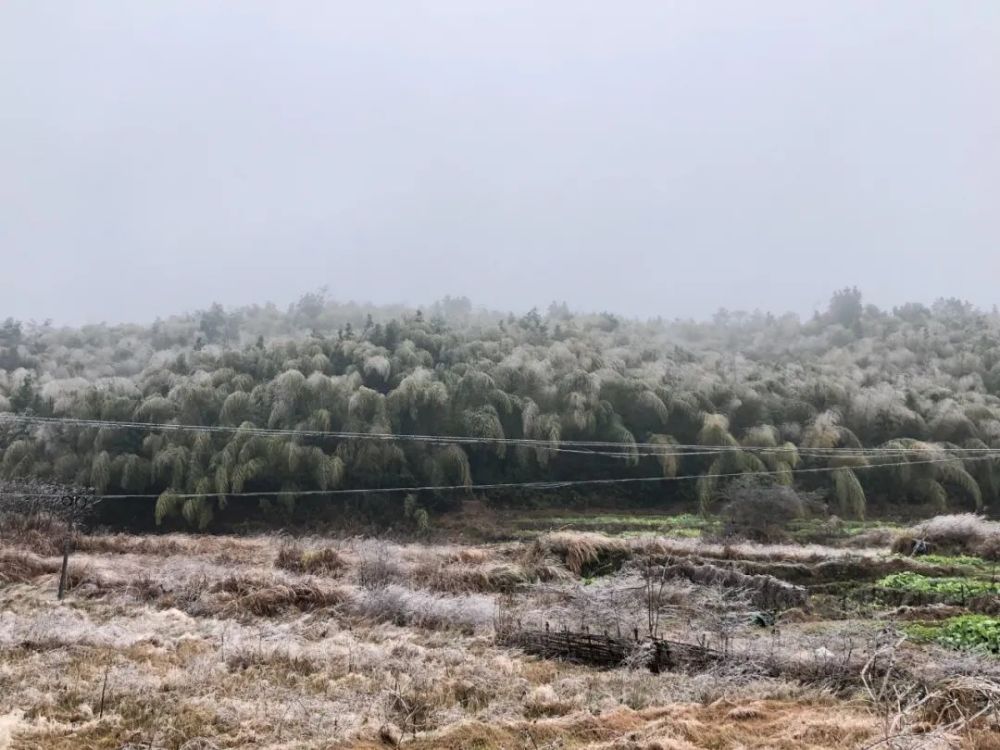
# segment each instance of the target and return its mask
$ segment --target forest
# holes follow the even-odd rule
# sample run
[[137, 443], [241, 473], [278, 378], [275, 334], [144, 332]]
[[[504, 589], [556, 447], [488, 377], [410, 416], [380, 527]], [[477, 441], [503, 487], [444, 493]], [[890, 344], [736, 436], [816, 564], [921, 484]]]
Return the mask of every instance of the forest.
[[[1000, 459], [986, 449], [1000, 449], [1000, 315], [951, 299], [884, 310], [865, 303], [858, 289], [843, 289], [812, 317], [720, 311], [710, 320], [630, 320], [610, 313], [577, 313], [558, 303], [519, 316], [478, 309], [467, 298], [446, 298], [424, 309], [336, 303], [321, 289], [282, 310], [272, 304], [229, 309], [219, 306], [143, 324], [65, 326], [8, 319], [0, 327], [0, 476], [11, 482], [37, 480], [84, 488], [102, 498], [124, 497], [110, 513], [124, 521], [207, 530], [236, 519], [280, 519], [334, 509], [423, 526], [474, 494], [491, 503], [558, 504], [575, 502], [711, 512], [735, 477], [758, 474], [769, 482], [820, 493], [832, 512], [848, 519], [897, 512], [913, 515], [992, 509], [1000, 492]], [[581, 482], [561, 488], [537, 483]], [[434, 435], [442, 440], [389, 437]]]

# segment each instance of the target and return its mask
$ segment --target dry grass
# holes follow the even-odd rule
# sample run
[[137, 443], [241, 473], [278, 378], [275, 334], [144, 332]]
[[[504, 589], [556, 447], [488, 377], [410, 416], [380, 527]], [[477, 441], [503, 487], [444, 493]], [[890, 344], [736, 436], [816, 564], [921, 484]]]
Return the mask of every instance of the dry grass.
[[594, 532], [559, 531], [540, 536], [527, 553], [540, 559], [555, 558], [577, 576], [609, 575], [633, 561], [671, 565], [687, 559], [696, 564], [723, 564], [750, 576], [767, 575], [794, 584], [814, 585], [827, 582], [875, 580], [891, 573], [910, 571], [932, 576], [960, 575], [964, 571], [958, 566], [927, 564], [919, 560], [891, 555], [880, 549], [846, 549], [819, 545], [761, 544], [752, 542], [716, 543], [695, 539], [650, 536], [621, 539]]
[[714, 542], [698, 539], [657, 536], [642, 536], [624, 539], [595, 532], [561, 531], [541, 535], [535, 543], [538, 554], [555, 556], [577, 575], [597, 569], [604, 573], [611, 572], [624, 561], [637, 558], [698, 557], [706, 559], [769, 563], [812, 564], [851, 560], [865, 561], [886, 556], [883, 552], [873, 549], [848, 549], [812, 544], [762, 544], [754, 542]]
[[257, 617], [273, 617], [294, 610], [305, 612], [333, 606], [344, 601], [347, 595], [343, 589], [323, 585], [316, 581], [303, 581], [289, 582], [251, 578], [237, 575], [233, 575], [213, 585], [210, 591], [231, 594], [230, 598], [222, 604], [222, 612], [226, 614], [248, 614]]
[[1000, 522], [986, 520], [982, 517], [971, 513], [939, 516], [920, 523], [900, 533], [894, 541], [892, 547], [895, 552], [903, 554], [911, 554], [917, 545], [917, 541], [926, 543], [930, 551], [939, 554], [952, 554], [977, 556], [989, 560], [1000, 560]]
[[364, 590], [350, 600], [349, 609], [351, 613], [366, 619], [378, 622], [388, 622], [401, 626], [414, 626], [432, 629], [456, 628], [470, 633], [487, 627], [492, 624], [495, 605], [491, 598], [472, 594], [452, 597], [436, 595], [430, 592], [415, 590], [395, 584], [390, 584], [379, 588]]
[[27, 515], [8, 513], [0, 513], [0, 543], [8, 547], [17, 547], [30, 550], [39, 555], [48, 556], [61, 554], [64, 541], [69, 533], [69, 527], [67, 523], [49, 514], [38, 513]]
[[539, 538], [536, 543], [541, 553], [554, 555], [561, 559], [569, 570], [578, 575], [599, 572], [610, 572], [635, 553], [635, 546], [624, 540], [593, 532], [559, 531], [546, 534]]
[[40, 576], [59, 571], [60, 563], [56, 560], [46, 559], [27, 552], [6, 549], [0, 551], [0, 583], [27, 583]]
[[504, 593], [516, 591], [534, 583], [564, 580], [570, 577], [565, 569], [544, 562], [521, 564], [508, 562], [471, 564], [458, 561], [431, 560], [416, 564], [410, 571], [410, 580], [432, 590], [453, 593]]
[[328, 575], [334, 576], [339, 574], [347, 567], [347, 563], [339, 552], [331, 547], [306, 548], [299, 544], [285, 543], [279, 549], [274, 563], [275, 567], [297, 573], [304, 573]]
[[[581, 711], [567, 712], [564, 704], [546, 692], [541, 697], [533, 693], [527, 698], [529, 705], [539, 705], [539, 716], [557, 717], [515, 722], [487, 723], [479, 721], [467, 722], [403, 744], [409, 748], [451, 750], [517, 748], [567, 748], [595, 750], [697, 750], [701, 748], [744, 748], [748, 750], [818, 750], [822, 748], [858, 747], [874, 735], [871, 716], [858, 707], [832, 705], [828, 702], [762, 701], [747, 705], [734, 712], [733, 704], [723, 701], [708, 706], [681, 704], [636, 711], [623, 706], [594, 715]], [[349, 745], [357, 750], [373, 750], [386, 747], [376, 742], [362, 742]]]
[[[881, 552], [786, 545], [721, 545], [658, 536], [625, 541], [598, 534], [556, 533], [529, 544], [431, 546], [359, 540], [163, 536], [95, 535], [79, 538], [70, 565], [70, 592], [62, 604], [54, 600], [59, 557], [33, 554], [24, 541], [50, 532], [37, 522], [0, 546], [0, 748], [292, 748], [370, 747], [499, 748], [848, 748], [879, 740], [883, 721], [857, 686], [860, 670], [891, 628], [891, 621], [825, 620], [801, 602], [775, 631], [754, 627], [746, 617], [754, 596], [766, 590], [801, 597], [786, 577], [758, 578], [753, 565], [790, 576], [831, 565], [848, 572], [889, 559]], [[658, 612], [655, 626], [664, 638], [703, 643], [728, 655], [721, 664], [688, 673], [651, 674], [639, 661], [604, 670], [539, 659], [500, 645], [494, 633], [500, 623], [646, 633], [651, 605]], [[917, 672], [930, 684], [942, 685], [938, 714], [912, 712], [907, 727], [953, 721], [948, 707], [978, 705], [960, 678], [1000, 679], [979, 655], [956, 657], [935, 648], [904, 646], [898, 654], [900, 674]], [[990, 748], [982, 725], [960, 735], [967, 748]]]

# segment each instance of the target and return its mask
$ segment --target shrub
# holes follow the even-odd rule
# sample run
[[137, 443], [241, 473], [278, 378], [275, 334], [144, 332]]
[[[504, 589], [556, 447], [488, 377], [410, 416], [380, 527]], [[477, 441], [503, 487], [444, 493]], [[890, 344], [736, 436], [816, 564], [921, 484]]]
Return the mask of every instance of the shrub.
[[807, 498], [788, 486], [762, 484], [758, 481], [748, 479], [735, 482], [727, 488], [723, 496], [726, 503], [722, 509], [723, 533], [728, 536], [735, 536], [766, 543], [780, 542], [789, 538], [788, 526], [792, 521], [803, 518], [806, 514]]
[[405, 497], [403, 506], [404, 516], [411, 524], [416, 532], [420, 534], [426, 534], [430, 529], [430, 517], [427, 510], [419, 504], [415, 495], [411, 493]]
[[385, 587], [399, 575], [399, 566], [392, 557], [387, 545], [380, 542], [367, 545], [362, 551], [356, 569], [357, 584], [363, 588], [370, 590], [377, 590]]

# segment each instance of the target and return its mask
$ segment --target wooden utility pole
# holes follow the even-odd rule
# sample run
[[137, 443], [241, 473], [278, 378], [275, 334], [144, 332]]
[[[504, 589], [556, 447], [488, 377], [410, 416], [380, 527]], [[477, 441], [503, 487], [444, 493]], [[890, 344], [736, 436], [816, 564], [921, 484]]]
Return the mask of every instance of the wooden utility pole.
[[68, 563], [70, 552], [73, 527], [71, 526], [69, 532], [64, 540], [63, 549], [63, 557], [57, 595], [60, 602], [64, 597], [68, 579]]

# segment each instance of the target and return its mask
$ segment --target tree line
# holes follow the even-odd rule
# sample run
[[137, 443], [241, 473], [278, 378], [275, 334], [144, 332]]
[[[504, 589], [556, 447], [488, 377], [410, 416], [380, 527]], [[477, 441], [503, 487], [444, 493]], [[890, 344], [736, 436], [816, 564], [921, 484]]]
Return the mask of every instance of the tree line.
[[[9, 320], [0, 325], [0, 413], [151, 424], [151, 428], [0, 422], [0, 475], [88, 486], [101, 495], [149, 494], [157, 499], [130, 505], [160, 522], [205, 528], [235, 512], [291, 512], [298, 493], [330, 490], [697, 475], [692, 481], [612, 485], [592, 490], [592, 496], [669, 508], [687, 503], [712, 512], [734, 474], [766, 473], [772, 482], [823, 493], [836, 513], [857, 518], [874, 508], [977, 509], [994, 504], [1000, 491], [1000, 460], [973, 458], [959, 449], [1000, 448], [1000, 316], [953, 299], [884, 311], [864, 303], [856, 288], [835, 293], [827, 309], [804, 321], [795, 316], [721, 311], [709, 321], [628, 320], [611, 314], [576, 314], [560, 303], [519, 316], [477, 309], [466, 298], [446, 298], [425, 311], [334, 303], [317, 291], [284, 310], [271, 305], [226, 310], [221, 306], [144, 325], [93, 325], [74, 328]], [[332, 438], [326, 432], [387, 433], [478, 437], [494, 442], [460, 444]], [[406, 513], [421, 517], [455, 507], [463, 492], [424, 492], [406, 500]], [[615, 445], [617, 457], [564, 451], [567, 441], [598, 441]], [[896, 466], [874, 467], [880, 461], [862, 452], [825, 455], [823, 450], [892, 448]], [[404, 499], [365, 496], [352, 502], [402, 513]], [[217, 433], [162, 429], [163, 423], [231, 427]], [[494, 503], [524, 496], [513, 490], [486, 493]], [[673, 450], [675, 444], [725, 448], [723, 452]], [[251, 504], [233, 501], [246, 492], [262, 493]], [[262, 433], [256, 429], [308, 431], [309, 435]], [[524, 438], [530, 446], [500, 442]], [[544, 501], [561, 502], [558, 491]]]

